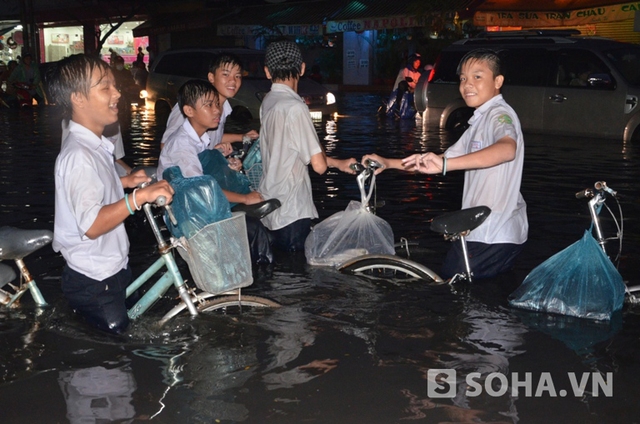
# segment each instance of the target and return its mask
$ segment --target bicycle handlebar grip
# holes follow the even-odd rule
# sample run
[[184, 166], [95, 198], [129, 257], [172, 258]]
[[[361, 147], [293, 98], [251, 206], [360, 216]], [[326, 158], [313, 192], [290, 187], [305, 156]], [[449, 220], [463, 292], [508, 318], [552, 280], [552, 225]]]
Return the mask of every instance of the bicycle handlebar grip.
[[576, 193], [575, 196], [578, 199], [588, 198], [593, 197], [593, 190], [589, 188], [587, 188], [583, 190]]

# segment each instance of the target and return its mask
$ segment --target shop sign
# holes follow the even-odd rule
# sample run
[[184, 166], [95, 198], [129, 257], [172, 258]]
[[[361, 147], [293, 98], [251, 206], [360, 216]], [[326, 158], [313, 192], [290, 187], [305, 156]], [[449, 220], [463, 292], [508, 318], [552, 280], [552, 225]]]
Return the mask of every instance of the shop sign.
[[503, 11], [487, 12], [479, 11], [474, 14], [473, 22], [475, 26], [498, 26], [543, 27], [572, 26], [584, 25], [633, 19], [636, 12], [640, 10], [640, 2], [635, 2], [616, 5], [581, 9], [570, 11], [543, 11], [529, 12]]
[[393, 17], [377, 18], [371, 18], [347, 20], [335, 21], [328, 21], [326, 25], [326, 33], [347, 32], [360, 32], [370, 30], [418, 27], [424, 26], [424, 20], [411, 16], [391, 16]]
[[[268, 28], [255, 25], [217, 25], [217, 36], [235, 36], [237, 37], [251, 36], [258, 32], [268, 31]], [[322, 35], [322, 25], [276, 25], [278, 35], [289, 36], [305, 36]]]

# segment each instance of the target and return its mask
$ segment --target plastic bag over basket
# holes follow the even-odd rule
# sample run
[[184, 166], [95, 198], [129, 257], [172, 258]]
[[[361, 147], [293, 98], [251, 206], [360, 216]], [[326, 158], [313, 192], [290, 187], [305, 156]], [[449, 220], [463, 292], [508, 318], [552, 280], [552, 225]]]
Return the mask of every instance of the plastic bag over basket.
[[534, 269], [525, 279], [521, 285], [509, 298], [509, 305], [516, 307], [536, 311], [554, 313], [597, 320], [609, 320], [614, 312], [621, 309], [624, 301], [625, 286], [621, 276], [613, 264], [600, 247], [589, 231], [585, 231], [582, 239], [556, 254]]
[[231, 218], [230, 206], [218, 183], [212, 176], [208, 175], [187, 178], [183, 177], [179, 167], [173, 166], [164, 171], [163, 178], [169, 182], [175, 191], [172, 203], [172, 210], [179, 224], [173, 225], [170, 220], [165, 219], [169, 230], [173, 236], [177, 238], [182, 237], [191, 238], [208, 224], [226, 219]]
[[305, 242], [305, 254], [308, 264], [322, 266], [336, 266], [348, 260], [364, 254], [395, 254], [394, 237], [391, 227], [385, 220], [371, 213], [366, 209], [375, 183], [375, 177], [373, 174], [369, 192], [365, 192], [364, 183], [359, 180], [362, 202], [351, 201], [345, 211], [338, 212], [313, 227]]
[[[200, 153], [198, 156], [202, 166], [204, 174], [213, 176], [219, 184], [222, 189], [236, 193], [247, 194], [251, 192], [250, 182], [246, 175], [230, 168], [227, 160], [219, 150], [215, 149], [207, 149]], [[232, 207], [236, 204], [231, 204]]]
[[182, 237], [177, 249], [182, 258], [187, 262], [191, 275], [197, 287], [202, 290], [214, 294], [219, 294], [251, 285], [253, 281], [251, 265], [251, 260], [244, 213], [233, 213], [233, 217], [207, 225], [190, 238]]

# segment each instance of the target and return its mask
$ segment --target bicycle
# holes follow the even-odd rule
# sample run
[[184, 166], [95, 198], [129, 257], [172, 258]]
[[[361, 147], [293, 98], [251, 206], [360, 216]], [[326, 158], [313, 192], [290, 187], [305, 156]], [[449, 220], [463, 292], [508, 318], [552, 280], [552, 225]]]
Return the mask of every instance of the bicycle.
[[[395, 255], [367, 254], [359, 256], [344, 262], [336, 267], [342, 272], [358, 274], [365, 274], [371, 276], [387, 276], [406, 277], [423, 280], [435, 285], [450, 283], [454, 283], [458, 281], [472, 281], [473, 276], [468, 259], [466, 243], [466, 237], [470, 231], [476, 228], [485, 221], [491, 212], [490, 208], [482, 206], [446, 213], [431, 220], [430, 229], [443, 235], [446, 240], [453, 241], [460, 240], [465, 258], [466, 270], [446, 281], [431, 269], [419, 263], [403, 257]], [[365, 165], [357, 164], [353, 169], [358, 173], [357, 180], [359, 185], [363, 186], [370, 177], [381, 164], [370, 159]], [[406, 239], [401, 239], [401, 244], [396, 246], [406, 250], [409, 257], [409, 244]], [[366, 205], [366, 209], [374, 214], [375, 206]], [[375, 180], [372, 180], [370, 190], [374, 189]]]
[[[241, 294], [241, 289], [253, 283], [248, 241], [241, 247], [242, 257], [235, 259], [241, 268], [233, 268], [233, 272], [243, 279], [232, 282], [203, 280], [209, 274], [192, 269], [193, 259], [190, 255], [188, 240], [171, 237], [169, 241], [165, 239], [152, 211], [152, 206], [164, 206], [170, 217], [174, 219], [169, 205], [164, 205], [164, 198], [158, 198], [155, 204], [147, 203], [142, 207], [156, 239], [158, 252], [160, 257], [126, 288], [127, 299], [147, 283], [161, 270], [167, 270], [146, 291], [144, 295], [128, 310], [128, 315], [131, 320], [135, 320], [148, 311], [173, 285], [178, 293], [178, 303], [158, 321], [161, 326], [186, 309], [192, 317], [201, 313], [236, 307], [280, 307], [278, 303], [262, 297]], [[36, 306], [42, 308], [48, 306], [46, 301], [24, 262], [25, 257], [52, 242], [54, 234], [48, 230], [26, 230], [13, 227], [1, 227], [0, 232], [0, 260], [13, 260], [18, 267], [20, 279], [18, 286], [10, 283], [16, 279], [16, 275], [12, 268], [0, 263], [0, 305], [9, 308], [18, 308], [20, 299], [26, 292], [30, 293]], [[234, 212], [231, 218], [208, 225], [220, 228], [232, 234], [242, 234], [247, 232], [243, 212]], [[198, 271], [199, 281], [192, 275], [196, 287], [189, 287], [180, 272], [173, 253], [176, 249], [187, 262], [193, 275]], [[228, 242], [228, 238], [221, 238], [221, 242]]]
[[[431, 284], [452, 284], [462, 281], [472, 282], [473, 274], [468, 257], [465, 236], [484, 222], [491, 212], [490, 208], [482, 206], [442, 214], [432, 219], [430, 229], [443, 235], [446, 241], [461, 241], [465, 262], [465, 270], [445, 281], [429, 268], [412, 260], [398, 256], [390, 255], [376, 255], [366, 254], [347, 261], [338, 266], [339, 270], [343, 272], [373, 276], [388, 276], [389, 274], [405, 276], [426, 281]], [[605, 246], [608, 241], [618, 239], [620, 244], [617, 257], [611, 261], [615, 264], [619, 261], [622, 249], [623, 230], [622, 223], [622, 210], [617, 198], [617, 192], [611, 189], [603, 181], [599, 181], [594, 184], [594, 189], [589, 188], [576, 193], [576, 198], [590, 198], [588, 206], [597, 241], [606, 255], [607, 251]], [[599, 215], [601, 209], [608, 197], [615, 199], [619, 208], [619, 221], [608, 207], [618, 230], [615, 237], [606, 238], [603, 233]], [[625, 299], [629, 303], [640, 303], [640, 286], [627, 286]], [[405, 239], [401, 246], [408, 252], [408, 244]]]

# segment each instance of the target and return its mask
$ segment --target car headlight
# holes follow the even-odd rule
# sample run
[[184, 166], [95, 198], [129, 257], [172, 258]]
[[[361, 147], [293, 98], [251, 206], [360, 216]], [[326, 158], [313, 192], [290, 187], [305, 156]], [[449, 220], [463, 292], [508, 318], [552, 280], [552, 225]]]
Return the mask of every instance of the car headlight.
[[336, 101], [335, 94], [334, 96], [331, 92], [327, 92], [326, 97], [326, 104], [329, 105], [334, 104]]

